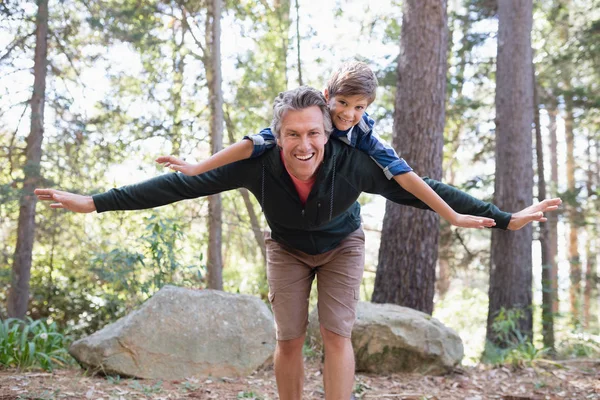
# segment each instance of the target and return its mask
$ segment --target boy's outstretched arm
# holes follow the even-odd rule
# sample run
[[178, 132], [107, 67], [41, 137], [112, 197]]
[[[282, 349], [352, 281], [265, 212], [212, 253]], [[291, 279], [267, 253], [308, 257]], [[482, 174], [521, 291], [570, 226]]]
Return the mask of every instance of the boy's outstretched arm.
[[254, 146], [252, 141], [244, 139], [214, 154], [207, 159], [195, 164], [188, 163], [174, 156], [160, 156], [155, 161], [160, 164], [173, 170], [181, 172], [186, 175], [191, 176], [197, 175], [228, 164], [249, 158], [253, 152]]
[[455, 226], [470, 228], [488, 228], [496, 225], [495, 221], [490, 218], [461, 214], [456, 212], [428, 185], [418, 176], [413, 172], [406, 173], [394, 176], [394, 180], [406, 190], [422, 201], [434, 211], [451, 224]]

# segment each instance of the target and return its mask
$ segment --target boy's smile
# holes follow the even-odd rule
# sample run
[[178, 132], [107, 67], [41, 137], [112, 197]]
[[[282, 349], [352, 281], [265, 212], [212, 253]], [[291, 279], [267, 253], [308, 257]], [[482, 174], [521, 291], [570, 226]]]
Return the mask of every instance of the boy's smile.
[[368, 98], [361, 95], [351, 95], [353, 96], [340, 95], [330, 96], [326, 89], [325, 96], [328, 102], [332, 121], [336, 128], [341, 131], [345, 131], [358, 124], [369, 103]]

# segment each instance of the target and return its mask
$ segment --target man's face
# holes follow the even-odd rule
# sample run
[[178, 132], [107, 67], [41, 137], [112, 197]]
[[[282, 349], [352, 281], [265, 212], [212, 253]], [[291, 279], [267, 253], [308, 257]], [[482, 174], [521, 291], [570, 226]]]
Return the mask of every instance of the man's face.
[[300, 110], [290, 110], [285, 113], [282, 118], [279, 138], [278, 143], [282, 150], [283, 157], [287, 168], [293, 176], [301, 180], [308, 180], [316, 173], [323, 160], [324, 154], [324, 147], [328, 139], [325, 133], [323, 115], [320, 108], [316, 106], [314, 106]]
[[341, 131], [345, 131], [358, 124], [369, 103], [368, 99], [364, 96], [358, 95], [346, 96], [342, 95], [330, 96], [325, 90], [325, 96], [329, 105], [332, 121], [336, 128]]

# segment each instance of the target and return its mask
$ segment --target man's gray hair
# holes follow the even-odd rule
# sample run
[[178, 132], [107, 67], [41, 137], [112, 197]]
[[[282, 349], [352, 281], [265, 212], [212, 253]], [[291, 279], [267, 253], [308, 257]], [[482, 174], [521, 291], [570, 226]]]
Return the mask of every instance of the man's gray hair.
[[273, 116], [271, 128], [276, 137], [279, 139], [282, 120], [285, 113], [289, 110], [297, 111], [316, 106], [321, 109], [323, 116], [325, 134], [328, 138], [333, 129], [330, 113], [325, 97], [320, 91], [308, 86], [302, 86], [294, 89], [282, 92], [275, 98], [273, 106]]

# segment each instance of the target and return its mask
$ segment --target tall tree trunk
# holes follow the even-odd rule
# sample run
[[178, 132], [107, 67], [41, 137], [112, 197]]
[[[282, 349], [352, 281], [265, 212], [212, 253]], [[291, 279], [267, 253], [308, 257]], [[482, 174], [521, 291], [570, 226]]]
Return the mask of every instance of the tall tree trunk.
[[[186, 34], [188, 27], [185, 22], [180, 27], [175, 24], [172, 27], [172, 47], [173, 84], [170, 89], [171, 103], [173, 105], [172, 116], [172, 128], [170, 133], [172, 146], [171, 154], [179, 156], [183, 139], [182, 135], [181, 116], [181, 110], [183, 90], [183, 85], [185, 62], [185, 48], [184, 46]], [[183, 18], [184, 22], [187, 18], [186, 11], [182, 7]], [[177, 33], [181, 29], [181, 37], [179, 42], [177, 39]]]
[[[449, 256], [452, 252], [451, 248], [455, 232], [452, 228], [451, 224], [442, 222], [440, 230], [438, 268], [436, 287], [439, 297], [443, 298], [449, 289], [451, 281], [451, 269], [449, 260]], [[456, 53], [457, 62], [455, 66], [455, 71], [454, 78], [456, 82], [454, 92], [448, 90], [446, 104], [449, 104], [450, 98], [453, 96], [460, 98], [464, 96], [463, 90], [465, 79], [465, 71], [470, 51], [469, 38], [469, 32], [471, 25], [471, 21], [468, 15], [464, 15], [455, 17], [461, 22], [461, 46]], [[455, 181], [457, 161], [454, 155], [458, 153], [464, 128], [464, 118], [459, 118], [454, 123], [454, 128], [446, 130], [446, 147], [443, 167], [445, 180], [449, 185], [454, 185]], [[452, 53], [452, 32], [450, 32], [448, 43], [448, 56], [450, 60]], [[451, 27], [455, 24], [451, 20], [448, 25]]]
[[[430, 0], [406, 0], [403, 7], [402, 34], [400, 44], [401, 49], [398, 64], [398, 78], [394, 117], [394, 145], [403, 155], [416, 172], [438, 179], [442, 177], [442, 157], [445, 110], [444, 106], [446, 85], [448, 28], [447, 23], [447, 2]], [[435, 282], [435, 270], [438, 251], [439, 219], [437, 214], [399, 206], [387, 201], [379, 255], [379, 259], [372, 301], [378, 303], [393, 303], [413, 308], [428, 313], [432, 313]]]
[[34, 81], [33, 92], [30, 104], [31, 112], [31, 127], [26, 146], [26, 163], [23, 169], [24, 173], [24, 183], [20, 203], [17, 234], [17, 239], [12, 272], [12, 282], [8, 297], [7, 305], [9, 317], [24, 318], [28, 308], [33, 243], [35, 234], [35, 212], [36, 198], [32, 192], [40, 184], [40, 167], [44, 129], [44, 114], [47, 67], [48, 6], [48, 0], [39, 0], [36, 21], [36, 42], [34, 64]]
[[[210, 122], [211, 144], [213, 154], [221, 150], [223, 141], [223, 107], [220, 40], [221, 31], [220, 27], [222, 0], [210, 0], [207, 15], [206, 25], [207, 45], [209, 53], [209, 61], [206, 66], [211, 116]], [[223, 290], [222, 267], [222, 203], [220, 195], [209, 196], [209, 240], [207, 256], [208, 287], [212, 289]]]
[[[542, 266], [541, 282], [542, 292], [542, 331], [544, 347], [548, 348], [554, 353], [554, 315], [552, 311], [553, 299], [556, 294], [553, 290], [551, 253], [550, 246], [549, 227], [547, 223], [540, 224], [540, 230], [539, 239], [541, 248]], [[538, 90], [535, 79], [535, 66], [532, 67], [532, 77], [534, 100], [533, 104], [536, 144], [537, 173], [538, 177], [538, 201], [542, 201], [547, 197], [546, 192], [546, 183], [544, 169], [543, 147], [540, 120], [540, 114]]]
[[[555, 316], [559, 310], [558, 281], [558, 262], [557, 258], [558, 240], [558, 217], [556, 213], [549, 213], [547, 217], [548, 218], [550, 255], [551, 267], [551, 280], [552, 290], [555, 295], [553, 299], [552, 311]], [[549, 121], [550, 149], [551, 173], [551, 180], [550, 184], [551, 190], [551, 197], [555, 198], [558, 194], [558, 160], [557, 151], [558, 147], [557, 138], [557, 118], [558, 112], [556, 104], [552, 102], [548, 111]]]
[[[594, 246], [595, 222], [586, 225], [587, 234], [586, 251], [586, 264], [585, 285], [583, 303], [583, 325], [585, 329], [589, 329], [590, 325], [592, 296], [594, 295], [597, 278], [596, 271], [596, 250]], [[595, 188], [594, 182], [595, 178], [594, 169], [594, 164], [592, 156], [592, 150], [594, 147], [594, 142], [591, 135], [589, 136], [587, 150], [587, 173], [586, 190], [588, 199], [592, 198], [592, 194]], [[594, 211], [593, 205], [588, 204], [588, 212], [593, 215]], [[591, 200], [587, 201], [591, 204]]]
[[[577, 208], [574, 151], [574, 126], [573, 99], [570, 64], [566, 62], [561, 65], [561, 74], [564, 92], [563, 94], [565, 105], [565, 129], [567, 152], [566, 156], [567, 190], [568, 188], [567, 214], [569, 223], [568, 252], [568, 257], [570, 268], [570, 286], [569, 290], [571, 317], [572, 315], [574, 325], [581, 323], [581, 316], [580, 312], [581, 304], [581, 262], [578, 247], [578, 232], [579, 226]], [[559, 35], [563, 45], [568, 46], [570, 39], [570, 12], [571, 0], [559, 0], [558, 2], [563, 11], [562, 15], [558, 22]]]
[[303, 85], [302, 71], [301, 56], [301, 44], [300, 27], [299, 4], [299, 0], [295, 0], [296, 18], [296, 27], [297, 49], [297, 61], [298, 81], [298, 85], [301, 86]]
[[[532, 130], [533, 114], [532, 49], [531, 44], [532, 2], [500, 1], [498, 5], [499, 22], [496, 85], [496, 165], [494, 202], [500, 209], [514, 211], [522, 209], [531, 205], [533, 194]], [[500, 343], [492, 329], [492, 323], [502, 308], [509, 310], [520, 309], [522, 314], [517, 326], [521, 333], [532, 339], [532, 227], [530, 225], [515, 232], [492, 230], [491, 264], [489, 294], [489, 309], [487, 325], [487, 339], [501, 346], [507, 343]]]
[[569, 235], [568, 256], [570, 268], [570, 300], [571, 314], [575, 324], [581, 323], [581, 316], [580, 312], [581, 304], [581, 261], [578, 246], [578, 231], [579, 227], [576, 194], [575, 168], [574, 151], [574, 127], [573, 100], [570, 93], [565, 94], [565, 127], [567, 154], [566, 170], [567, 176], [567, 186], [569, 193], [569, 200], [567, 204], [568, 209], [569, 231]]

